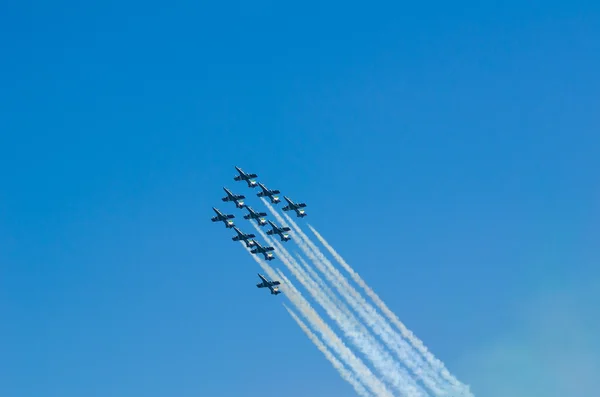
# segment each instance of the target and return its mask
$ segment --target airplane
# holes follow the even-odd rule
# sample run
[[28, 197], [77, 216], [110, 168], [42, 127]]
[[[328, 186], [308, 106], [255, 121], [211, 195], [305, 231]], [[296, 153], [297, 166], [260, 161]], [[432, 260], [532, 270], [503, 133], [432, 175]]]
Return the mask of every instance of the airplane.
[[231, 214], [222, 214], [219, 210], [214, 207], [212, 208], [217, 215], [217, 216], [211, 218], [212, 223], [213, 222], [222, 221], [224, 222], [226, 227], [230, 228], [234, 227], [234, 222], [230, 220], [234, 218], [235, 216]]
[[239, 174], [234, 177], [235, 182], [236, 181], [246, 181], [248, 185], [248, 187], [254, 188], [257, 186], [256, 181], [252, 180], [252, 178], [257, 178], [257, 175], [253, 173], [246, 173], [240, 168], [236, 166], [235, 167]]
[[284, 211], [294, 210], [296, 213], [298, 218], [299, 217], [304, 217], [307, 215], [304, 210], [300, 209], [306, 207], [306, 203], [295, 203], [290, 199], [288, 197], [284, 196], [284, 198], [288, 203], [289, 204], [281, 209]]
[[274, 223], [269, 220], [268, 223], [272, 226], [272, 230], [267, 231], [266, 235], [272, 235], [277, 234], [281, 237], [281, 241], [286, 241], [290, 240], [290, 235], [283, 233], [292, 230], [288, 227], [277, 227]]
[[236, 195], [226, 188], [223, 188], [227, 195], [227, 196], [222, 198], [222, 201], [226, 202], [231, 201], [235, 202], [236, 207], [239, 208], [243, 208], [245, 205], [243, 201], [241, 200], [245, 199], [245, 195]]
[[262, 282], [257, 284], [258, 289], [259, 288], [269, 288], [271, 292], [271, 294], [276, 295], [281, 293], [281, 292], [278, 287], [275, 286], [280, 285], [280, 281], [268, 281], [264, 275], [258, 274], [258, 275], [262, 281]]
[[255, 248], [251, 250], [251, 253], [254, 254], [262, 253], [264, 256], [265, 260], [269, 261], [275, 259], [273, 255], [270, 251], [272, 251], [275, 249], [272, 247], [263, 247], [256, 241], [254, 241], [255, 245]]
[[249, 212], [249, 214], [245, 215], [244, 214], [244, 219], [250, 220], [251, 219], [256, 219], [257, 223], [261, 226], [265, 226], [267, 222], [266, 223], [265, 219], [261, 217], [264, 217], [268, 215], [264, 212], [257, 212], [252, 209], [252, 207], [246, 206], [246, 208]]
[[236, 231], [237, 235], [233, 237], [232, 238], [233, 241], [244, 241], [246, 245], [246, 247], [251, 247], [255, 245], [255, 241], [251, 239], [255, 237], [257, 237], [253, 234], [246, 234], [242, 232], [236, 227], [234, 227], [235, 232]]
[[275, 195], [280, 193], [280, 191], [275, 189], [276, 190], [273, 190], [266, 188], [263, 184], [259, 182], [258, 184], [262, 190], [262, 191], [257, 194], [258, 197], [269, 197], [271, 202], [271, 203], [276, 204], [280, 202], [280, 201], [279, 197], [275, 196]]

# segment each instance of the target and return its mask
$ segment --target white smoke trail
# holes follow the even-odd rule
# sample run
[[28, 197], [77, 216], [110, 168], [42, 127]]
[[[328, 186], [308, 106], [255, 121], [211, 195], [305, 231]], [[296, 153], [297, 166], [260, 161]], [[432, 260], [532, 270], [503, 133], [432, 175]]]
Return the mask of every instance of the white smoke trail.
[[275, 246], [290, 263], [292, 265], [296, 268], [295, 270], [301, 274], [303, 278], [317, 283], [320, 290], [325, 293], [330, 300], [336, 305], [338, 309], [343, 311], [347, 315], [351, 315], [351, 313], [346, 305], [338, 299], [331, 289], [313, 269], [312, 267], [307, 264], [300, 254], [296, 254], [298, 260], [297, 262], [288, 250], [284, 248], [284, 244], [276, 240], [275, 236], [271, 241], [266, 235], [261, 233], [262, 237], [266, 239], [270, 244]]
[[294, 229], [308, 247], [304, 247], [305, 252], [312, 251], [311, 259], [315, 262], [323, 264], [324, 268], [320, 269], [336, 287], [340, 293], [386, 344], [423, 383], [437, 396], [447, 396], [450, 388], [437, 374], [429, 369], [422, 359], [405, 340], [398, 335], [378, 312], [349, 284], [347, 279], [339, 272], [302, 230], [287, 214], [283, 214], [287, 221]]
[[439, 396], [446, 395], [438, 376], [435, 372], [428, 370], [420, 356], [400, 337], [394, 338], [395, 333], [391, 327], [379, 313], [350, 285], [346, 279], [323, 254], [319, 249], [287, 214], [282, 214], [285, 219], [263, 198], [263, 202], [280, 223], [292, 226], [297, 237], [294, 240], [301, 249], [347, 301], [350, 305], [363, 319], [367, 324], [402, 361], [432, 392]]
[[[260, 226], [253, 224], [255, 228], [269, 244], [277, 246], [282, 261], [326, 312], [329, 317], [335, 321], [343, 332], [385, 378], [392, 386], [406, 396], [421, 397], [427, 395], [410, 376], [388, 353], [376, 340], [362, 323], [358, 321], [352, 313], [347, 310], [340, 310], [324, 291], [330, 291], [318, 287], [318, 282], [313, 279], [300, 267], [289, 253], [279, 242], [269, 238], [260, 228]], [[322, 280], [316, 275], [319, 282], [323, 284]]]
[[296, 253], [296, 257], [298, 261], [301, 265], [300, 267], [311, 276], [313, 280], [317, 281], [319, 288], [326, 292], [330, 299], [342, 310], [343, 309], [345, 314], [350, 315], [351, 313], [347, 306], [342, 302], [338, 298], [332, 290], [314, 270], [312, 266], [309, 265], [299, 253]]
[[393, 324], [399, 329], [401, 333], [425, 359], [430, 364], [432, 368], [440, 373], [442, 377], [458, 389], [462, 389], [465, 395], [471, 395], [468, 386], [463, 384], [450, 373], [442, 362], [431, 353], [428, 350], [421, 340], [416, 337], [399, 319], [387, 306], [382, 300], [366, 283], [360, 276], [334, 249], [310, 224], [308, 226], [310, 230], [343, 268], [349, 273], [351, 277], [366, 293], [374, 302], [376, 305]]
[[358, 376], [360, 374], [362, 382], [377, 396], [392, 397], [393, 395], [389, 390], [371, 371], [343, 342], [327, 324], [323, 320], [291, 282], [285, 275], [281, 274], [282, 278], [289, 289], [288, 297], [303, 314], [306, 319], [311, 323], [314, 329], [318, 330], [325, 341], [329, 341], [330, 347], [336, 351], [336, 353], [346, 361], [347, 365], [351, 367]]
[[[280, 273], [279, 275], [285, 283], [281, 288], [285, 295], [302, 314], [307, 321], [311, 324], [312, 328], [318, 332], [329, 347], [344, 361], [347, 366], [351, 368], [364, 385], [378, 397], [393, 397], [393, 395], [389, 390], [355, 354], [350, 350], [330, 327], [323, 320], [310, 304], [286, 277]], [[252, 257], [270, 277], [272, 279], [277, 279], [277, 273], [266, 262], [252, 254]], [[245, 245], [242, 241], [242, 245], [249, 251], [250, 251]]]
[[284, 307], [302, 330], [315, 346], [323, 353], [326, 358], [339, 373], [343, 379], [347, 381], [352, 386], [359, 396], [364, 397], [370, 397], [372, 396], [360, 382], [356, 378], [334, 355], [325, 345], [293, 311], [284, 304]]

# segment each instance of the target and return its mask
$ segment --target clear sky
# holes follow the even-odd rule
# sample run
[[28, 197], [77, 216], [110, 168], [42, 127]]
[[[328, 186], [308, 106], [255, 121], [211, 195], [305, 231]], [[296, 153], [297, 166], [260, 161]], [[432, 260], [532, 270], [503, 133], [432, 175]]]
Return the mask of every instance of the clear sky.
[[222, 226], [210, 223], [212, 205], [242, 215], [221, 200], [223, 185], [245, 194], [253, 192], [233, 182], [234, 165], [259, 174], [260, 180], [309, 205], [307, 221], [318, 229], [447, 367], [479, 397], [592, 396], [600, 389], [599, 307], [600, 303], [600, 5], [562, 2], [504, 2], [503, 6], [473, 3], [305, 2], [286, 5], [273, 1], [238, 3], [123, 1], [82, 2], [4, 1], [0, 6], [0, 389], [1, 397], [262, 396], [266, 393], [289, 397], [347, 395], [353, 393], [289, 317], [278, 298], [256, 288], [258, 267]]

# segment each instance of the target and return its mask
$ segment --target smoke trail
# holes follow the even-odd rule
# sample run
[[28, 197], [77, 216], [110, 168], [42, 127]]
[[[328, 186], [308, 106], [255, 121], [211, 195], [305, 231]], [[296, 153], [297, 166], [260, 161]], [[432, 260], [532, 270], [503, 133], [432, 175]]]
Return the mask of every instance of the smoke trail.
[[347, 315], [351, 315], [351, 313], [346, 305], [338, 299], [338, 298], [315, 271], [306, 262], [298, 252], [296, 255], [300, 264], [295, 259], [288, 250], [284, 248], [284, 244], [276, 240], [276, 238], [270, 239], [258, 229], [257, 229], [263, 238], [269, 242], [269, 244], [274, 245], [289, 262], [296, 268], [295, 271], [299, 272], [302, 276], [305, 279], [316, 282], [321, 291], [325, 293], [330, 300], [335, 304], [338, 309], [343, 311]]
[[[393, 397], [393, 395], [388, 389], [371, 371], [343, 342], [337, 335], [323, 320], [310, 304], [286, 277], [282, 273], [280, 275], [285, 284], [282, 289], [286, 296], [302, 314], [307, 321], [311, 324], [312, 328], [319, 332], [326, 344], [337, 353], [340, 358], [352, 369], [366, 387], [368, 387], [377, 397]], [[270, 277], [272, 279], [277, 279], [277, 274], [266, 262], [252, 254], [252, 257]], [[242, 241], [242, 246], [249, 250]]]
[[347, 306], [338, 299], [338, 298], [329, 287], [307, 262], [302, 257], [299, 253], [295, 253], [298, 261], [301, 265], [300, 267], [312, 277], [312, 279], [316, 281], [321, 289], [327, 292], [327, 294], [332, 301], [342, 310], [344, 310], [344, 313], [348, 315], [351, 313]]
[[465, 393], [470, 394], [468, 386], [463, 384], [454, 377], [440, 360], [433, 356], [424, 345], [399, 319], [387, 306], [381, 299], [351, 267], [317, 231], [310, 224], [308, 226], [310, 230], [343, 268], [349, 273], [352, 278], [366, 293], [375, 303], [376, 305], [393, 324], [399, 329], [401, 333], [419, 352], [433, 368], [441, 374], [441, 376], [457, 388], [463, 389]]
[[323, 254], [319, 249], [287, 214], [283, 214], [285, 221], [281, 216], [264, 198], [263, 202], [274, 216], [283, 224], [292, 226], [296, 235], [301, 237], [294, 240], [302, 250], [348, 302], [367, 324], [402, 361], [408, 367], [413, 371], [429, 389], [437, 395], [446, 395], [444, 391], [440, 389], [439, 378], [435, 372], [426, 369], [422, 360], [402, 338], [394, 338], [394, 331], [381, 315], [350, 285], [346, 279]]
[[300, 247], [310, 256], [314, 263], [324, 265], [320, 270], [324, 273], [328, 280], [334, 284], [340, 293], [386, 344], [413, 372], [433, 393], [439, 396], [447, 395], [448, 390], [441, 390], [450, 387], [441, 380], [438, 374], [430, 370], [419, 355], [415, 353], [405, 340], [398, 335], [385, 320], [362, 296], [358, 291], [349, 284], [347, 279], [339, 272], [302, 230], [287, 214], [282, 214], [308, 247]]
[[[324, 292], [330, 290], [318, 288], [317, 284], [296, 262], [286, 249], [277, 241], [272, 240], [262, 231], [258, 225], [252, 224], [255, 228], [268, 243], [276, 245], [281, 255], [281, 260], [308, 291], [313, 298], [325, 309], [327, 315], [335, 321], [343, 332], [359, 349], [391, 384], [404, 395], [419, 397], [424, 396], [425, 392], [417, 385], [404, 368], [400, 367], [380, 344], [374, 338], [362, 323], [357, 320], [349, 311], [344, 312], [338, 308]], [[317, 276], [319, 281], [323, 284], [321, 279]]]
[[284, 304], [284, 307], [302, 330], [318, 349], [323, 353], [326, 358], [340, 374], [342, 378], [348, 382], [352, 386], [359, 396], [366, 397], [371, 397], [371, 395], [359, 381], [355, 377], [351, 372], [347, 370], [344, 366], [312, 331], [308, 327], [293, 311]]
[[393, 395], [389, 390], [370, 370], [343, 342], [331, 328], [329, 327], [295, 287], [288, 278], [281, 274], [283, 279], [290, 291], [288, 295], [290, 299], [303, 314], [306, 319], [311, 323], [314, 329], [318, 330], [325, 341], [329, 341], [331, 348], [335, 350], [338, 355], [344, 359], [349, 366], [353, 369], [355, 373], [360, 374], [362, 382], [372, 390], [377, 396], [392, 397]]

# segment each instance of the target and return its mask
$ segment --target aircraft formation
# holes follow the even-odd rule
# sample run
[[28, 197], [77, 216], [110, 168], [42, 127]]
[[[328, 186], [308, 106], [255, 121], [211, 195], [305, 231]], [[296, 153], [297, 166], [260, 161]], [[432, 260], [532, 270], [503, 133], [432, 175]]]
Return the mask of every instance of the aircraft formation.
[[[292, 239], [286, 232], [290, 232], [290, 228], [285, 226], [280, 227], [270, 220], [265, 220], [267, 213], [255, 210], [243, 201], [246, 197], [245, 195], [232, 193], [228, 188], [222, 187], [226, 194], [222, 199], [223, 202], [233, 202], [238, 209], [244, 209], [249, 212], [242, 217], [246, 220], [255, 221], [261, 228], [269, 224], [272, 228], [265, 233], [271, 236], [278, 235], [283, 243]], [[217, 216], [211, 218], [211, 222], [223, 222], [226, 228], [235, 230], [236, 235], [231, 239], [234, 241], [243, 241], [252, 254], [262, 254], [265, 260], [270, 261], [275, 259], [273, 254], [274, 248], [269, 246], [262, 246], [259, 242], [255, 240], [255, 234], [242, 232], [235, 224], [233, 220], [235, 215], [222, 213], [218, 208], [212, 207]], [[249, 188], [253, 188], [260, 187], [261, 192], [257, 193], [257, 197], [265, 198], [269, 198], [270, 202], [275, 205], [281, 202], [279, 197], [280, 191], [276, 189], [270, 189], [260, 182], [256, 182], [257, 174], [244, 172], [241, 168], [235, 166], [238, 175], [234, 176], [234, 181], [241, 182], [245, 182]], [[282, 196], [288, 204], [281, 209], [284, 211], [294, 211], [297, 217], [303, 218], [307, 215], [304, 209], [307, 205], [304, 203], [296, 203], [286, 196]], [[264, 275], [258, 274], [262, 282], [256, 285], [259, 288], [269, 288], [273, 296], [282, 293], [276, 285], [280, 285], [280, 281], [274, 280], [268, 280]]]

